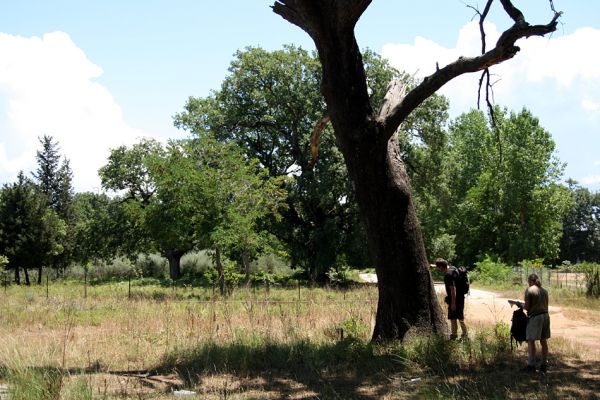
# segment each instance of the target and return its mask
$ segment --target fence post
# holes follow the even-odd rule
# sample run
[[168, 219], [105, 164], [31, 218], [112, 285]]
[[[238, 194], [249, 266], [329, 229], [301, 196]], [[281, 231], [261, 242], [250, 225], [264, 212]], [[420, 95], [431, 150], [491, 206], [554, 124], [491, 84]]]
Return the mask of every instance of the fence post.
[[84, 298], [87, 299], [87, 268], [85, 268], [84, 271]]
[[47, 271], [46, 278], [46, 297], [48, 300], [49, 296], [49, 274]]
[[7, 274], [5, 271], [3, 274], [4, 286], [4, 291], [6, 295], [7, 289]]
[[131, 300], [131, 274], [128, 274], [128, 300]]

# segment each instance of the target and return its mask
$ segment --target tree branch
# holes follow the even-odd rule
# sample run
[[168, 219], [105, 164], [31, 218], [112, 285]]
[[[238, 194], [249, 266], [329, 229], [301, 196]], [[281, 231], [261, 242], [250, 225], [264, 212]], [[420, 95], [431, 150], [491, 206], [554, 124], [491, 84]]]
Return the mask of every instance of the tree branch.
[[377, 118], [379, 123], [381, 123], [388, 138], [394, 133], [402, 121], [417, 107], [426, 99], [451, 80], [463, 74], [480, 71], [507, 60], [515, 56], [520, 49], [515, 43], [519, 39], [534, 36], [543, 36], [556, 30], [557, 22], [562, 13], [557, 12], [549, 23], [545, 25], [529, 25], [524, 19], [520, 19], [519, 14], [522, 16], [519, 10], [515, 8], [509, 0], [500, 0], [510, 17], [516, 20], [515, 24], [501, 35], [494, 48], [477, 57], [462, 57], [427, 77], [386, 115], [380, 114]]
[[316, 163], [318, 154], [318, 148], [320, 136], [322, 132], [325, 128], [327, 124], [330, 120], [330, 115], [325, 115], [327, 116], [322, 117], [316, 125], [313, 130], [310, 141], [311, 159], [308, 165], [308, 170], [312, 169]]
[[304, 30], [315, 40], [332, 19], [334, 23], [332, 26], [341, 31], [346, 31], [353, 28], [361, 16], [370, 4], [372, 0], [346, 0], [342, 1], [330, 0], [311, 1], [293, 0], [277, 0], [272, 7], [273, 11], [288, 21]]

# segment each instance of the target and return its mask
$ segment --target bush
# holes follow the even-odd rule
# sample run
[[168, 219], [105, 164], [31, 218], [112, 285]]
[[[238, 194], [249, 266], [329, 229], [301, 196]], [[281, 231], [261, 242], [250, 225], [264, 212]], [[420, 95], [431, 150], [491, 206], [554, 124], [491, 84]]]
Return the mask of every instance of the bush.
[[338, 286], [345, 287], [349, 286], [352, 281], [351, 276], [351, 269], [345, 265], [340, 265], [342, 266], [337, 266], [330, 269], [326, 274], [331, 284]]
[[70, 266], [65, 273], [65, 277], [67, 277], [79, 280], [83, 280], [87, 269], [87, 278], [92, 281], [99, 282], [114, 280], [120, 280], [125, 279], [129, 276], [133, 276], [137, 273], [134, 266], [127, 258], [116, 258], [110, 263], [101, 262], [97, 264], [89, 266], [75, 265]]
[[586, 294], [588, 297], [599, 298], [600, 296], [600, 266], [597, 264], [590, 263], [580, 264], [580, 269], [584, 272], [585, 276], [586, 284]]
[[251, 273], [258, 273], [262, 272], [279, 275], [291, 275], [293, 272], [289, 265], [289, 262], [283, 258], [276, 255], [272, 253], [262, 255], [257, 259], [251, 263], [250, 269]]
[[149, 277], [153, 278], [162, 279], [166, 276], [168, 269], [168, 261], [164, 258], [157, 254], [140, 254], [137, 259], [135, 265], [136, 269], [142, 277]]
[[191, 252], [184, 255], [181, 260], [181, 269], [182, 275], [187, 276], [199, 277], [204, 275], [212, 268], [214, 268], [214, 264], [212, 256], [207, 251], [203, 250], [204, 251]]
[[515, 274], [511, 267], [501, 262], [492, 260], [490, 256], [486, 256], [485, 259], [479, 262], [475, 263], [476, 267], [474, 271], [470, 273], [470, 279], [473, 281], [477, 281], [485, 284], [489, 284], [501, 282], [507, 282], [512, 283]]

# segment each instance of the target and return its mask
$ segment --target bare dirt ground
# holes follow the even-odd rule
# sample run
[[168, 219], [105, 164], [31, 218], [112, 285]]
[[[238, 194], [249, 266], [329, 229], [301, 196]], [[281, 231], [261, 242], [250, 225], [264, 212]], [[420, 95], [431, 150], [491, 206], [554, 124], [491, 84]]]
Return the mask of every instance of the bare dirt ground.
[[[600, 315], [600, 311], [587, 310], [550, 306], [549, 311], [551, 322], [551, 332], [552, 338], [562, 338], [582, 347], [583, 353], [592, 358], [600, 359]], [[495, 293], [488, 291], [471, 288], [470, 293], [466, 298], [465, 309], [465, 320], [468, 325], [474, 326], [500, 322], [504, 322], [510, 325], [512, 313], [516, 308], [509, 305], [507, 298], [500, 297]], [[436, 291], [441, 292], [445, 290], [442, 284], [436, 284]]]

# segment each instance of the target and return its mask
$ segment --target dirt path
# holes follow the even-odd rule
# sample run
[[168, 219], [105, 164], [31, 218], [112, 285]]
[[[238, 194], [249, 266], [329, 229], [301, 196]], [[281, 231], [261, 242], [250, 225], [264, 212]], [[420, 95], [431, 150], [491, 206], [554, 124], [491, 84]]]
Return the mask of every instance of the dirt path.
[[[584, 347], [591, 354], [600, 357], [600, 324], [594, 321], [600, 320], [600, 312], [596, 311], [575, 309], [565, 309], [555, 306], [550, 306], [549, 311], [551, 319], [551, 329], [552, 337], [556, 338], [560, 337]], [[507, 298], [500, 297], [493, 292], [476, 289], [471, 289], [470, 294], [466, 299], [465, 308], [465, 316], [467, 323], [473, 326], [500, 322], [504, 322], [510, 325], [512, 313], [516, 308], [509, 306]], [[442, 284], [436, 284], [436, 291], [443, 292], [444, 288]]]

